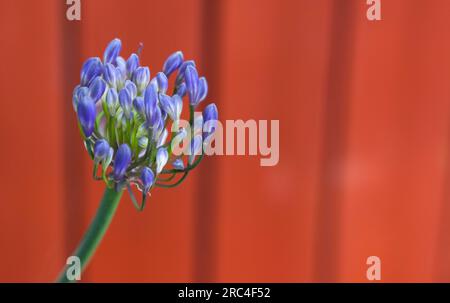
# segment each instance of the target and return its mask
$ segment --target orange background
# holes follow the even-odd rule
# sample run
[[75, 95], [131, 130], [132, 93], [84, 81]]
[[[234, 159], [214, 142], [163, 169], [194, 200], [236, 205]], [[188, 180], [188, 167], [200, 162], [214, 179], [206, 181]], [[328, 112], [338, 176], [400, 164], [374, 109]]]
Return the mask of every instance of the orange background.
[[72, 88], [78, 83], [81, 64], [88, 56], [102, 56], [104, 47], [114, 37], [121, 38], [126, 56], [144, 41], [142, 60], [156, 74], [169, 54], [177, 50], [196, 60], [200, 71], [209, 80], [210, 92], [207, 102], [217, 102], [221, 119], [280, 119], [280, 163], [274, 167], [259, 167], [259, 156], [217, 156], [207, 158], [181, 186], [171, 190], [156, 189], [144, 213], [137, 213], [127, 197], [123, 199], [107, 235], [83, 277], [83, 281], [173, 282], [196, 281], [253, 282], [366, 281], [366, 257], [374, 255], [382, 259], [382, 281], [450, 281], [450, 132], [450, 0], [382, 0], [382, 22], [369, 22], [366, 18], [366, 0], [171, 0], [157, 1], [82, 0], [82, 21], [67, 22], [65, 0], [26, 1], [0, 0], [0, 143], [0, 281], [53, 281], [78, 242], [96, 210], [104, 185], [91, 180], [91, 162], [82, 144], [71, 102]]

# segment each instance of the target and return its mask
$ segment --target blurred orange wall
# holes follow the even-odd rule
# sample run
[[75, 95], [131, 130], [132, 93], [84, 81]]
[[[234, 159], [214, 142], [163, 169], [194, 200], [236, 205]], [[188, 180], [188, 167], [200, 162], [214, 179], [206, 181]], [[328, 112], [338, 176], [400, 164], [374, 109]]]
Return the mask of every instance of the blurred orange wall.
[[123, 199], [116, 216], [101, 246], [84, 276], [84, 281], [139, 282], [230, 281], [247, 282], [366, 281], [366, 257], [374, 255], [381, 257], [383, 282], [450, 281], [450, 193], [447, 185], [450, 181], [449, 147], [450, 77], [450, 2], [445, 0], [382, 0], [382, 22], [368, 22], [365, 0], [172, 0], [158, 1], [82, 0], [82, 22], [67, 22], [64, 1], [22, 1], [0, 0], [0, 101], [3, 115], [0, 119], [0, 244], [0, 281], [52, 281], [78, 242], [96, 210], [104, 186], [91, 180], [91, 163], [79, 137], [71, 102], [72, 89], [77, 83], [82, 62], [89, 56], [101, 56], [105, 46], [114, 37], [121, 38], [126, 56], [143, 41], [142, 62], [156, 74], [169, 54], [181, 49], [187, 58], [195, 59], [200, 71], [209, 81], [210, 93], [206, 103], [217, 102], [221, 121], [231, 119], [280, 120], [280, 161], [276, 167], [260, 167], [258, 157], [240, 156], [217, 156], [206, 159], [185, 183], [173, 190], [155, 189], [145, 211], [137, 214], [128, 198]]

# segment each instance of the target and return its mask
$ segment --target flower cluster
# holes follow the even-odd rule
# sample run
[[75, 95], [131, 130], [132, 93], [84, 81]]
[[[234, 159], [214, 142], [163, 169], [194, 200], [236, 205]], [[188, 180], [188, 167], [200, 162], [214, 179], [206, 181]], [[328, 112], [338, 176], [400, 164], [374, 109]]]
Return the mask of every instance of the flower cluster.
[[[208, 87], [206, 78], [199, 77], [194, 60], [185, 60], [181, 51], [174, 53], [165, 61], [162, 72], [158, 72], [152, 79], [149, 67], [140, 65], [139, 51], [131, 54], [127, 60], [120, 56], [121, 44], [120, 39], [113, 39], [106, 48], [102, 60], [97, 57], [88, 58], [82, 66], [80, 83], [73, 91], [73, 107], [77, 114], [80, 130], [89, 153], [94, 162], [94, 178], [104, 180], [108, 186], [113, 187], [118, 191], [128, 187], [134, 204], [141, 210], [144, 206], [146, 195], [153, 186], [172, 187], [181, 183], [187, 175], [202, 159], [202, 151], [214, 132], [218, 117], [217, 107], [213, 103], [206, 106], [202, 114], [195, 115], [195, 109], [207, 97]], [[179, 128], [183, 105], [184, 96], [189, 100], [190, 118], [187, 126]], [[172, 144], [188, 139], [187, 153], [180, 155], [173, 153]], [[133, 183], [143, 192], [142, 203], [138, 205], [130, 188]], [[170, 75], [176, 75], [172, 96], [168, 92]], [[178, 181], [172, 182], [178, 174], [182, 175]], [[98, 169], [101, 164], [101, 176], [98, 176]], [[169, 163], [173, 168], [164, 169]]]

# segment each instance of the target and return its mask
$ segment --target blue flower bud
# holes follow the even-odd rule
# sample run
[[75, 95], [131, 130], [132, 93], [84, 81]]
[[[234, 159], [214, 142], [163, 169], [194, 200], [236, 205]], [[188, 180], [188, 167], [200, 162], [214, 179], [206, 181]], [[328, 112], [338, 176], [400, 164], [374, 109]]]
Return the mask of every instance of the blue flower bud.
[[94, 149], [94, 160], [97, 164], [98, 162], [106, 160], [110, 152], [110, 147], [108, 143], [105, 139], [100, 139], [95, 142]]
[[117, 83], [117, 76], [116, 67], [114, 67], [111, 63], [107, 63], [105, 66], [104, 71], [104, 79], [108, 84], [108, 85], [112, 87], [116, 87]]
[[106, 170], [106, 169], [110, 164], [113, 158], [114, 154], [114, 149], [111, 147], [110, 146], [108, 154], [106, 158], [105, 160], [104, 158], [102, 165], [103, 165], [103, 169]]
[[198, 90], [196, 99], [198, 104], [206, 98], [208, 91], [208, 85], [205, 77], [201, 77], [199, 80], [198, 85]]
[[173, 121], [178, 121], [179, 118], [181, 114], [183, 104], [182, 101], [181, 96], [180, 98], [177, 94], [172, 97], [169, 96], [164, 94], [160, 94], [159, 97], [160, 103], [162, 108], [169, 116]]
[[185, 77], [184, 75], [185, 75], [186, 68], [189, 66], [196, 67], [195, 63], [193, 60], [189, 60], [184, 62], [182, 62], [184, 63], [180, 66], [176, 80], [176, 82], [175, 82], [177, 86], [181, 84], [183, 81]]
[[118, 56], [113, 64], [115, 66], [126, 76], [126, 62], [124, 58], [120, 56]]
[[157, 93], [154, 86], [150, 85], [149, 85], [145, 91], [144, 96], [145, 113], [146, 119], [149, 122], [157, 106], [158, 99]]
[[86, 138], [91, 136], [94, 130], [96, 115], [96, 109], [94, 101], [88, 96], [84, 96], [83, 98], [79, 100], [77, 108], [77, 113], [78, 119], [84, 134]]
[[164, 145], [166, 141], [168, 136], [168, 132], [166, 128], [164, 128], [164, 129], [160, 135], [159, 136], [158, 141], [156, 147], [158, 148]]
[[167, 77], [164, 73], [160, 72], [158, 72], [157, 76], [156, 74], [156, 79], [158, 87], [158, 91], [161, 93], [166, 93], [168, 88], [168, 81]]
[[96, 103], [103, 97], [106, 91], [107, 87], [107, 85], [105, 81], [100, 77], [96, 77], [92, 82], [89, 87], [89, 95], [92, 100]]
[[164, 74], [168, 77], [175, 71], [180, 67], [183, 62], [184, 59], [183, 54], [181, 51], [177, 51], [168, 57], [163, 66], [163, 70]]
[[136, 111], [140, 114], [144, 116], [145, 116], [145, 109], [144, 98], [142, 97], [136, 97], [133, 101], [133, 105]]
[[186, 86], [190, 101], [190, 104], [194, 106], [198, 104], [197, 100], [198, 84], [199, 80], [198, 77], [198, 73], [195, 67], [193, 67], [189, 65], [186, 69], [185, 74], [185, 78]]
[[109, 88], [106, 97], [106, 103], [108, 111], [111, 116], [114, 116], [116, 112], [116, 108], [118, 103], [118, 99], [119, 99], [117, 92], [115, 88]]
[[157, 174], [159, 174], [167, 163], [169, 157], [167, 149], [163, 147], [162, 147], [158, 149], [156, 155], [156, 170]]
[[104, 63], [112, 63], [116, 62], [116, 60], [120, 52], [121, 48], [121, 42], [120, 40], [116, 38], [111, 41], [106, 48], [104, 54]]
[[187, 89], [186, 90], [186, 85], [184, 82], [182, 83], [181, 84], [177, 86], [176, 93], [178, 95], [182, 98], [186, 95]]
[[197, 155], [201, 154], [202, 146], [202, 137], [201, 135], [197, 135], [191, 140], [190, 149], [191, 147], [189, 158], [189, 163], [191, 166], [194, 162], [196, 155]]
[[154, 174], [150, 168], [146, 167], [145, 166], [142, 170], [141, 175], [141, 181], [143, 186], [143, 190], [145, 193], [148, 192], [148, 191], [153, 184], [154, 180]]
[[132, 78], [137, 87], [139, 92], [143, 92], [147, 86], [150, 80], [150, 71], [148, 67], [138, 67], [134, 72]]
[[205, 141], [209, 136], [213, 134], [216, 129], [217, 125], [218, 115], [218, 111], [216, 106], [214, 103], [207, 105], [203, 112], [204, 125], [203, 130], [203, 137]]
[[179, 158], [175, 159], [172, 163], [172, 165], [175, 169], [182, 170], [185, 168], [183, 160]]
[[203, 116], [200, 114], [195, 114], [194, 121], [194, 135], [201, 134], [202, 134], [203, 126], [204, 122], [203, 120]]
[[131, 96], [129, 92], [126, 88], [123, 88], [119, 93], [119, 102], [123, 110], [124, 114], [127, 119], [131, 119], [132, 104], [132, 100]]
[[128, 145], [127, 144], [123, 144], [118, 147], [118, 148], [114, 162], [113, 174], [114, 180], [118, 181], [122, 180], [125, 175], [126, 171], [129, 166], [131, 162], [131, 155], [132, 157], [131, 151]]
[[80, 78], [81, 76], [81, 83], [79, 83], [83, 86], [89, 86], [89, 85], [93, 79], [97, 77], [102, 75], [103, 71], [103, 65], [101, 61], [98, 57], [93, 57], [85, 61], [82, 68]]
[[136, 98], [137, 94], [137, 88], [135, 84], [131, 81], [130, 80], [126, 80], [124, 87], [124, 88], [128, 90], [132, 99]]
[[153, 129], [155, 138], [157, 136], [159, 131], [164, 127], [164, 122], [160, 108], [157, 106], [151, 115], [149, 123], [150, 123], [150, 127]]
[[136, 69], [139, 67], [139, 57], [134, 53], [130, 55], [130, 56], [126, 62], [126, 68], [128, 77], [131, 78], [131, 77]]

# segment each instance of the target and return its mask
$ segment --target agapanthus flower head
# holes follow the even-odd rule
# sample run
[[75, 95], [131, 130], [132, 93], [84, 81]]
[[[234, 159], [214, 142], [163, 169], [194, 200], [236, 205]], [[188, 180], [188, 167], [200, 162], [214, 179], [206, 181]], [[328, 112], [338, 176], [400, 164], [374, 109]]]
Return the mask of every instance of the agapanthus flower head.
[[[143, 192], [142, 207], [149, 191], [154, 187], [172, 187], [178, 185], [185, 177], [202, 159], [202, 141], [215, 131], [214, 121], [218, 119], [217, 108], [214, 104], [207, 106], [202, 114], [194, 116], [194, 110], [206, 97], [208, 89], [206, 79], [200, 76], [193, 60], [184, 61], [182, 52], [178, 51], [169, 56], [164, 64], [162, 72], [158, 72], [152, 80], [148, 66], [142, 66], [139, 57], [140, 49], [125, 60], [120, 53], [123, 43], [118, 39], [114, 39], [107, 46], [103, 55], [103, 61], [96, 57], [89, 58], [82, 66], [79, 85], [74, 88], [72, 102], [86, 147], [94, 162], [94, 177], [105, 181], [107, 185], [119, 191], [134, 185]], [[187, 94], [189, 101], [189, 127], [178, 128], [183, 109], [183, 99]], [[178, 144], [187, 137], [190, 143], [187, 155], [174, 154], [171, 144]], [[97, 168], [100, 164], [102, 168], [102, 176], [97, 178]], [[169, 94], [169, 83], [174, 83], [173, 93]], [[203, 130], [203, 125], [212, 121], [212, 126]], [[176, 73], [176, 81], [170, 82], [169, 77]], [[178, 181], [171, 183], [175, 177], [183, 175]]]

